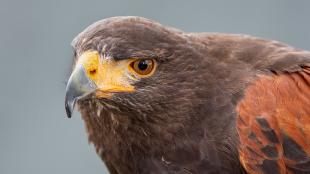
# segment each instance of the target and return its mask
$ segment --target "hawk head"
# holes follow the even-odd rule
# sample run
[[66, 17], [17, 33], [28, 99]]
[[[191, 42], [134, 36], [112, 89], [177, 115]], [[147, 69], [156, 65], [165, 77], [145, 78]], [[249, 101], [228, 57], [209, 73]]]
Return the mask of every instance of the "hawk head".
[[75, 59], [72, 73], [67, 86], [65, 103], [68, 117], [70, 118], [76, 102], [80, 109], [93, 107], [86, 102], [99, 103], [105, 107], [99, 109], [110, 112], [123, 116], [144, 120], [147, 118], [163, 120], [172, 120], [179, 119], [191, 113], [193, 107], [193, 103], [199, 94], [199, 89], [196, 90], [198, 83], [202, 83], [201, 78], [202, 74], [199, 70], [203, 68], [200, 55], [196, 55], [194, 48], [188, 46], [188, 40], [185, 34], [175, 29], [165, 27], [150, 20], [139, 17], [114, 17], [97, 22], [90, 26], [77, 36], [72, 42], [75, 52]]

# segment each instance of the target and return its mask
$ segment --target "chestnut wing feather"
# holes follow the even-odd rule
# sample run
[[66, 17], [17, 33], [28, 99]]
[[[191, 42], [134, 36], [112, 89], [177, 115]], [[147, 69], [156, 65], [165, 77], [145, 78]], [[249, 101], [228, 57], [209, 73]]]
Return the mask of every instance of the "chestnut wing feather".
[[246, 89], [244, 98], [239, 103], [237, 109], [238, 114], [237, 125], [237, 129], [240, 139], [239, 154], [241, 163], [249, 173], [269, 173], [273, 174], [292, 173], [310, 173], [310, 67], [302, 67], [300, 71], [277, 74], [269, 76], [262, 76]]

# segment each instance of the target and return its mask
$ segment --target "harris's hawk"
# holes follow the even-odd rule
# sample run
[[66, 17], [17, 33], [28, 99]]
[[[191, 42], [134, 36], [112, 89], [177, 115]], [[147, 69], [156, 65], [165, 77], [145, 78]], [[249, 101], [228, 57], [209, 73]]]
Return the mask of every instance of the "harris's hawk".
[[94, 144], [97, 152], [112, 174], [143, 173], [247, 173], [259, 174], [310, 173], [310, 52], [299, 50], [278, 42], [243, 35], [210, 33], [186, 33], [176, 29], [165, 27], [158, 23], [141, 17], [113, 17], [94, 23], [77, 36], [72, 42], [75, 52], [75, 59], [72, 73], [67, 85], [65, 102], [67, 114], [70, 118], [76, 103], [85, 122], [90, 142]]

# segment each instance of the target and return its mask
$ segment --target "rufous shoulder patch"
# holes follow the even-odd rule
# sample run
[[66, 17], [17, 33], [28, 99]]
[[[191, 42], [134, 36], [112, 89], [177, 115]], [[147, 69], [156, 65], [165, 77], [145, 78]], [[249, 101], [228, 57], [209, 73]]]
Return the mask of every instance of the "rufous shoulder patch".
[[304, 67], [302, 71], [262, 76], [254, 82], [245, 90], [244, 97], [237, 105], [237, 111], [238, 115], [237, 124], [237, 129], [240, 140], [239, 153], [241, 163], [249, 173], [258, 174], [265, 173], [263, 174], [306, 173], [310, 173], [310, 67]]

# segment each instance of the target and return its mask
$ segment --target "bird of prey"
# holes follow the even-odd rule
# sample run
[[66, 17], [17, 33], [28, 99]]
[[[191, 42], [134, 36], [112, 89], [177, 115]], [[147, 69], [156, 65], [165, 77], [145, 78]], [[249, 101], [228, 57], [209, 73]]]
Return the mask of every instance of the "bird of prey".
[[88, 27], [73, 40], [72, 45], [75, 51], [73, 69], [66, 88], [65, 107], [69, 118], [76, 104], [86, 124], [89, 141], [94, 144], [96, 151], [112, 174], [126, 174], [131, 173], [152, 174], [225, 173], [281, 174], [292, 173], [297, 174], [310, 173], [310, 52], [294, 48], [276, 41], [262, 39], [246, 35], [211, 33], [187, 33], [180, 30], [164, 26], [151, 20], [140, 17], [113, 17], [96, 22]]

